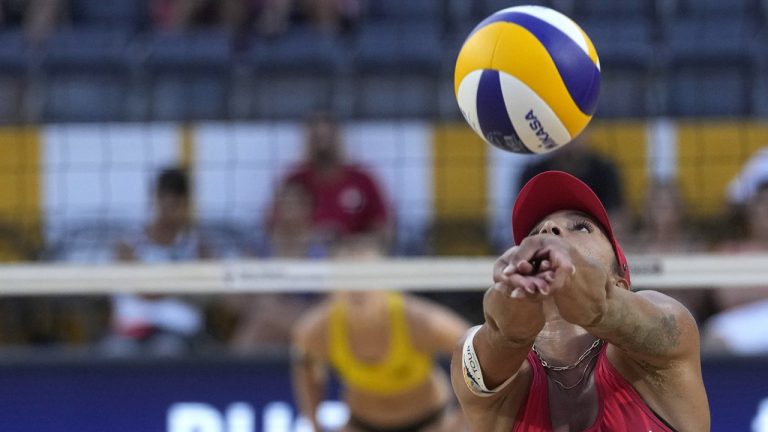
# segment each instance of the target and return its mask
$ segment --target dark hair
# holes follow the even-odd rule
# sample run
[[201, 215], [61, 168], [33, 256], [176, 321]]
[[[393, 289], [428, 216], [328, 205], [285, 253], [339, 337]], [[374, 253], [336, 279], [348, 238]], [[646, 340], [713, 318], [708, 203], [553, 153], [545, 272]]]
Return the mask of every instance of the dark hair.
[[768, 189], [768, 177], [761, 179], [757, 184], [756, 188], [755, 189], [755, 195], [756, 195], [767, 189]]
[[186, 198], [189, 194], [189, 180], [185, 171], [179, 168], [164, 168], [158, 176], [155, 187], [155, 193], [159, 195], [165, 193]]

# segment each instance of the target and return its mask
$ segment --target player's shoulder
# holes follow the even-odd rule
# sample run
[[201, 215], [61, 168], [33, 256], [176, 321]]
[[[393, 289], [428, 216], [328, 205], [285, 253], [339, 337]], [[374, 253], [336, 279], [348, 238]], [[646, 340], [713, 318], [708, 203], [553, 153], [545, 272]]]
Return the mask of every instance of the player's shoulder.
[[646, 299], [666, 312], [681, 316], [687, 320], [689, 319], [695, 321], [692, 315], [685, 305], [665, 293], [653, 290], [640, 290], [633, 293]]
[[293, 334], [294, 341], [301, 343], [308, 343], [324, 334], [327, 326], [331, 308], [330, 300], [326, 299], [310, 307], [298, 320], [294, 325]]
[[292, 337], [293, 343], [293, 348], [312, 355], [318, 359], [327, 357], [327, 349], [329, 318], [332, 304], [329, 299], [325, 299], [308, 309], [294, 325]]

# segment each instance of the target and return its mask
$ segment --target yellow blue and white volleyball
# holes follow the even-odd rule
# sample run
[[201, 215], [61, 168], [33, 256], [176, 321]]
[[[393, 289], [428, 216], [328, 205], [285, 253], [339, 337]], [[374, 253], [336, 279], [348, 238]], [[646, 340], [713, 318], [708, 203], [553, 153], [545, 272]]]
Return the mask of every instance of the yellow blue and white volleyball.
[[519, 153], [546, 153], [568, 144], [586, 127], [596, 110], [601, 79], [599, 59], [592, 43], [584, 31], [568, 17], [553, 9], [537, 6], [516, 6], [498, 11], [477, 25], [465, 41], [457, 59], [455, 73], [455, 92], [461, 112], [473, 130], [489, 143], [504, 150]]

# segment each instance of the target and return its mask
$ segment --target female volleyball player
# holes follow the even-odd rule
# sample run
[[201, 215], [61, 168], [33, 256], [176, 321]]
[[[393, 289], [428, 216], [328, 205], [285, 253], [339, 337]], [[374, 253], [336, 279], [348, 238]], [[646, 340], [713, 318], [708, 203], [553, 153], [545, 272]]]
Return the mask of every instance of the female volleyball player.
[[520, 191], [513, 210], [513, 231], [516, 245], [497, 261], [494, 272], [495, 285], [488, 290], [484, 300], [485, 324], [472, 329], [454, 352], [452, 367], [453, 385], [472, 430], [486, 432], [613, 431], [632, 432], [709, 431], [709, 410], [701, 373], [698, 333], [694, 319], [682, 305], [657, 291], [630, 292], [629, 268], [600, 201], [585, 184], [564, 172], [548, 171], [533, 178]]
[[[350, 418], [343, 432], [443, 432], [463, 430], [460, 412], [451, 406], [454, 400], [447, 375], [435, 361], [435, 355], [450, 353], [457, 340], [466, 332], [467, 324], [453, 312], [429, 301], [405, 294], [388, 291], [336, 292], [326, 301], [308, 312], [297, 324], [294, 336], [294, 361], [293, 372], [295, 395], [304, 415], [310, 419], [316, 431], [320, 430], [315, 414], [324, 392], [326, 365], [332, 366], [344, 385], [344, 399], [350, 409]], [[340, 257], [375, 258], [375, 248], [358, 243], [352, 246], [348, 243], [341, 248]]]

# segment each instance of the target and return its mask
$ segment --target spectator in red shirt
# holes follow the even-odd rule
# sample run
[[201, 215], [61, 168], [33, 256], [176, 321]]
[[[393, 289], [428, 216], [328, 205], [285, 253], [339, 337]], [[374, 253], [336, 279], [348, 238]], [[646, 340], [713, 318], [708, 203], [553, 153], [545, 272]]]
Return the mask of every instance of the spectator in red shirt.
[[388, 212], [380, 188], [372, 177], [361, 167], [346, 162], [343, 155], [338, 125], [335, 119], [327, 113], [315, 113], [308, 119], [306, 127], [306, 152], [305, 160], [289, 174], [283, 183], [295, 182], [302, 185], [310, 192], [313, 201], [312, 222], [316, 230], [332, 237], [355, 235], [371, 235], [377, 237], [383, 242], [387, 240], [387, 228]]

